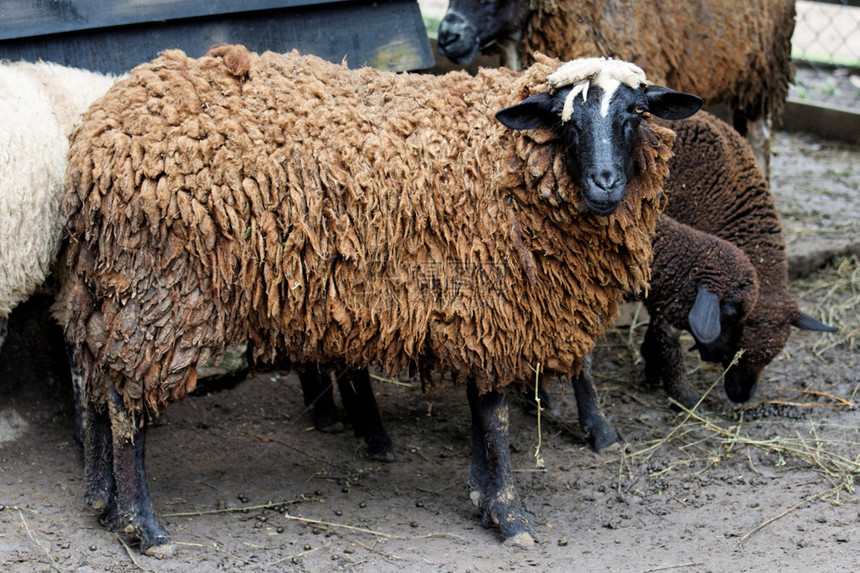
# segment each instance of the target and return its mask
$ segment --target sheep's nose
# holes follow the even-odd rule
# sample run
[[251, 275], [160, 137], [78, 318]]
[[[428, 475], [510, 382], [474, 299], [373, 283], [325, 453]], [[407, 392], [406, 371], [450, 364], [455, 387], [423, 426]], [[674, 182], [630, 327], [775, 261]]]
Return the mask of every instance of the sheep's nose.
[[448, 12], [443, 19], [438, 30], [438, 37], [437, 41], [439, 45], [446, 46], [457, 42], [462, 36], [467, 24], [463, 17], [455, 13], [449, 13]]
[[622, 175], [618, 172], [607, 170], [603, 170], [591, 176], [595, 185], [608, 193], [612, 192], [615, 189], [622, 183]]

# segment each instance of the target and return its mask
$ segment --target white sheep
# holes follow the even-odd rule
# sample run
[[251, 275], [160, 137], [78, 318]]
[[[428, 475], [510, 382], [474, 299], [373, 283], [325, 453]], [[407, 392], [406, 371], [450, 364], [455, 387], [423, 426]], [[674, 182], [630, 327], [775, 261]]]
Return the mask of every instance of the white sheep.
[[[55, 268], [63, 237], [61, 210], [68, 150], [68, 136], [89, 105], [112, 85], [114, 78], [97, 73], [46, 62], [2, 62], [0, 66], [0, 112], [3, 116], [3, 128], [0, 132], [0, 349], [5, 339], [8, 317], [12, 310], [39, 289], [56, 289], [59, 281], [47, 286], [46, 281]], [[81, 416], [76, 416], [76, 434], [82, 437]], [[62, 323], [62, 305], [56, 305], [52, 310]], [[79, 385], [75, 384], [75, 391], [79, 398]]]
[[69, 135], [83, 113], [96, 98], [104, 94], [113, 82], [113, 78], [96, 73], [45, 62], [7, 62], [0, 64], [0, 108], [3, 114], [3, 128], [0, 132], [0, 323], [4, 324], [13, 308], [26, 299], [44, 284], [55, 263], [62, 239], [61, 210]]

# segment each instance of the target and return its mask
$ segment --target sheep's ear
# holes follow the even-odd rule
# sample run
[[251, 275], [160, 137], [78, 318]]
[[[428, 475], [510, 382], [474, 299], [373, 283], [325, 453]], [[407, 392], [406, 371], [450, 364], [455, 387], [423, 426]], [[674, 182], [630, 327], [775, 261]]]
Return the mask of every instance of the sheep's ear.
[[791, 324], [799, 329], [803, 330], [825, 332], [834, 332], [838, 331], [838, 328], [824, 324], [813, 317], [807, 314], [801, 312], [799, 318]]
[[648, 111], [658, 117], [671, 120], [682, 119], [689, 117], [701, 109], [703, 105], [703, 99], [698, 96], [676, 91], [663, 86], [650, 85], [643, 88], [648, 104]]
[[691, 331], [698, 342], [706, 344], [712, 342], [718, 338], [721, 332], [719, 299], [717, 295], [711, 292], [705, 286], [699, 286], [696, 299], [688, 315], [688, 320]]
[[516, 105], [499, 110], [495, 116], [497, 120], [510, 129], [518, 130], [535, 129], [558, 121], [558, 115], [553, 113], [554, 105], [553, 99], [546, 91], [531, 96]]

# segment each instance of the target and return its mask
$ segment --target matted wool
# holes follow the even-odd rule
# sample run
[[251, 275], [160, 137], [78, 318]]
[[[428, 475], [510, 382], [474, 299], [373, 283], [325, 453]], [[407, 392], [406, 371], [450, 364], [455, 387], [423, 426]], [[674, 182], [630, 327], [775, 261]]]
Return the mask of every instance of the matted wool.
[[793, 76], [790, 55], [795, 13], [794, 0], [663, 0], [659, 3], [622, 0], [531, 0], [528, 21], [519, 39], [518, 52], [526, 64], [532, 63], [535, 51], [567, 60], [600, 56], [613, 57], [637, 64], [646, 70], [651, 81], [677, 90], [699, 95], [710, 105], [718, 103], [743, 111], [749, 118], [780, 114]]
[[130, 411], [154, 414], [195, 387], [197, 364], [231, 344], [247, 341], [257, 364], [281, 359], [356, 367], [375, 365], [392, 374], [418, 364], [475, 378], [481, 391], [532, 381], [537, 364], [550, 373], [575, 374], [598, 337], [609, 327], [624, 293], [646, 289], [651, 255], [650, 236], [665, 200], [661, 190], [674, 133], [644, 120], [636, 153], [637, 173], [620, 208], [609, 218], [590, 214], [565, 169], [560, 143], [548, 129], [514, 133], [495, 120], [494, 113], [548, 87], [545, 79], [561, 62], [543, 57], [520, 75], [503, 69], [435, 76], [384, 73], [368, 68], [353, 71], [311, 56], [247, 52], [239, 46], [222, 46], [199, 60], [171, 50], [135, 70], [94, 105], [72, 139], [65, 205], [77, 282], [70, 298], [70, 335], [78, 346], [92, 401], [103, 402], [110, 384], [115, 384]]

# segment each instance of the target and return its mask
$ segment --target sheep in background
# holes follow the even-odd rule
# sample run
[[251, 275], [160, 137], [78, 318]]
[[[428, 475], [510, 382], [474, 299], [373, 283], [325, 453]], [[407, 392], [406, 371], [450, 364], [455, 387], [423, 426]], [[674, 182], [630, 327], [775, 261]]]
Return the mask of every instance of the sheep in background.
[[[662, 123], [676, 132], [675, 155], [670, 161], [671, 176], [666, 179], [666, 189], [670, 198], [665, 214], [695, 229], [732, 243], [745, 254], [755, 271], [759, 289], [755, 302], [746, 315], [733, 313], [731, 306], [719, 309], [724, 323], [733, 325], [718, 332], [716, 338], [703, 336], [692, 329], [698, 351], [703, 359], [728, 367], [738, 350], [743, 349], [745, 353], [725, 375], [725, 391], [733, 402], [744, 402], [752, 396], [762, 370], [784, 348], [792, 326], [805, 330], [832, 332], [836, 330], [800, 311], [797, 300], [788, 292], [788, 264], [779, 217], [768, 185], [747, 142], [726, 123], [707, 113], [700, 113], [688, 119]], [[643, 345], [643, 355], [649, 372], [669, 371], [677, 366], [664, 361], [674, 362], [681, 354], [677, 333], [665, 322], [650, 324]], [[693, 391], [679, 381], [666, 385], [671, 397], [689, 408], [699, 399]], [[717, 314], [716, 298], [711, 294], [711, 313]], [[694, 294], [687, 292], [687, 304], [692, 304]]]
[[62, 242], [62, 225], [60, 207], [62, 200], [68, 142], [67, 138], [81, 115], [94, 100], [105, 93], [115, 79], [100, 74], [50, 63], [0, 62], [0, 102], [4, 115], [4, 125], [0, 133], [0, 257], [0, 326], [4, 329], [9, 314], [16, 305], [25, 300], [44, 284], [52, 269]]
[[529, 543], [534, 539], [511, 475], [507, 437], [505, 387], [530, 383], [537, 365], [552, 373], [573, 375], [611, 321], [623, 295], [648, 284], [651, 235], [663, 202], [661, 188], [674, 134], [649, 122], [650, 115], [683, 118], [701, 107], [701, 99], [637, 80], [632, 87], [602, 73], [603, 64], [591, 61], [590, 77], [572, 78], [573, 65], [543, 58], [521, 74], [502, 69], [434, 76], [384, 73], [367, 68], [355, 71], [308, 56], [249, 53], [239, 46], [220, 46], [196, 61], [174, 50], [136, 69], [93, 106], [72, 138], [65, 203], [76, 281], [69, 300], [67, 334], [75, 341], [89, 396], [86, 497], [108, 526], [136, 535], [147, 553], [169, 552], [169, 537], [152, 508], [143, 463], [147, 420], [195, 387], [195, 365], [234, 343], [248, 341], [253, 362], [266, 364], [277, 358], [359, 369], [375, 363], [390, 374], [417, 363], [455, 374], [466, 386], [473, 419], [473, 452], [469, 481], [487, 524], [497, 523], [507, 541]]
[[[4, 342], [9, 314], [18, 305], [39, 290], [55, 291], [62, 282], [61, 278], [49, 281], [49, 275], [58, 271], [56, 263], [63, 239], [61, 209], [64, 189], [68, 136], [90, 104], [107, 91], [116, 78], [88, 71], [46, 62], [2, 62], [0, 66], [0, 107], [4, 115], [3, 128], [0, 132], [0, 349]], [[79, 380], [73, 370], [72, 375], [77, 404], [81, 404]], [[61, 305], [54, 305], [52, 312], [59, 322], [63, 324]], [[82, 436], [81, 413], [79, 409], [76, 416], [76, 435]]]
[[658, 3], [623, 0], [451, 0], [438, 32], [438, 53], [461, 65], [469, 62], [479, 50], [501, 48], [508, 66], [516, 70], [520, 62], [530, 63], [535, 50], [564, 60], [589, 56], [610, 56], [633, 62], [648, 70], [650, 79], [673, 88], [702, 96], [708, 106], [720, 104], [728, 107], [734, 126], [753, 142], [760, 163], [767, 174], [769, 152], [769, 118], [779, 116], [793, 76], [790, 55], [795, 16], [794, 0], [664, 0]]

